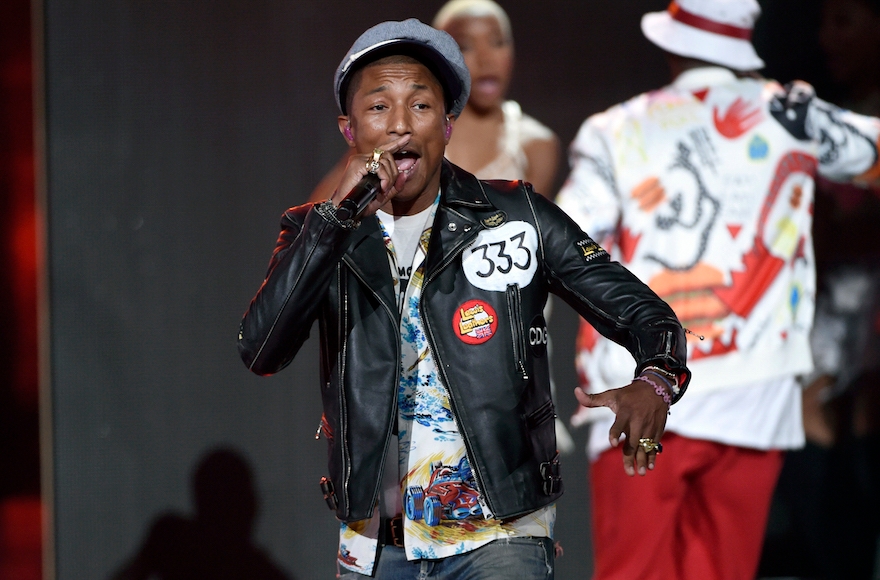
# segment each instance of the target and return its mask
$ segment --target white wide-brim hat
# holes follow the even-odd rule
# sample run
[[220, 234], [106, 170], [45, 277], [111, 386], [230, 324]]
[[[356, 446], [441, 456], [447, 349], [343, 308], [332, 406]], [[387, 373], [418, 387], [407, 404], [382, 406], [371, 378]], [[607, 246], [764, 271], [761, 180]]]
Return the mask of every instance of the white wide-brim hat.
[[644, 35], [652, 42], [668, 52], [717, 64], [739, 71], [751, 71], [763, 68], [766, 64], [757, 54], [751, 42], [751, 35], [755, 20], [760, 14], [760, 8], [755, 0], [674, 0], [666, 11], [648, 13], [642, 16], [641, 27]]

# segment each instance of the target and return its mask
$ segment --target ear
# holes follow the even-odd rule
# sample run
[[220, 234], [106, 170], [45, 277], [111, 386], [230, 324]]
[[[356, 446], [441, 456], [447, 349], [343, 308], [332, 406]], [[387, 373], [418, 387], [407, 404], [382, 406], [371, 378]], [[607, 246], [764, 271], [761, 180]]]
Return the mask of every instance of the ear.
[[446, 117], [445, 136], [445, 140], [448, 145], [449, 141], [452, 133], [455, 120], [455, 117], [451, 115], [447, 115]]
[[349, 117], [341, 115], [338, 118], [338, 127], [340, 131], [344, 137], [349, 147], [354, 147], [354, 137], [351, 126]]

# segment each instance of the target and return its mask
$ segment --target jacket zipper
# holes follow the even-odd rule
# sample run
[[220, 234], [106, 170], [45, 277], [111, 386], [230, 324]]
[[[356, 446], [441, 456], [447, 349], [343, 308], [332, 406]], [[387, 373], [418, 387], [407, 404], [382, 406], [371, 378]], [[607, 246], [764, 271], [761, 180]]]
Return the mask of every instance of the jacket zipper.
[[522, 328], [522, 312], [520, 288], [518, 284], [509, 284], [506, 293], [510, 320], [511, 332], [516, 371], [520, 373], [520, 375], [524, 381], [528, 380], [529, 376], [525, 366], [526, 354], [525, 338]]
[[349, 492], [351, 472], [351, 463], [349, 455], [349, 442], [347, 424], [347, 409], [344, 390], [345, 364], [347, 349], [347, 343], [341, 338], [347, 336], [346, 328], [348, 317], [347, 289], [344, 285], [341, 263], [337, 263], [337, 293], [339, 301], [337, 311], [340, 317], [339, 322], [338, 335], [341, 342], [339, 353], [339, 365], [338, 392], [340, 410], [339, 439], [342, 446], [342, 470], [344, 474], [341, 492], [345, 502], [346, 513], [351, 511]]
[[[327, 357], [331, 350], [329, 346], [326, 317], [319, 314], [318, 321], [320, 328], [321, 346], [320, 351], [321, 355], [320, 360], [322, 376], [326, 377], [326, 381], [322, 385], [323, 389], [329, 390], [331, 386], [331, 373], [332, 365]], [[323, 432], [326, 436], [330, 431], [329, 426], [326, 422], [326, 418], [323, 413], [315, 434], [315, 440], [319, 440]], [[328, 442], [331, 437], [327, 436]]]

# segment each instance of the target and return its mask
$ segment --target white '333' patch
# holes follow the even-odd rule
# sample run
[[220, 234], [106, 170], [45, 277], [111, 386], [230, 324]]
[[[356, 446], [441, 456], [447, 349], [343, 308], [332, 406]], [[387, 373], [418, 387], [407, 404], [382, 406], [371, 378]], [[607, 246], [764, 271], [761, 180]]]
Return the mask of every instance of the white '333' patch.
[[473, 243], [464, 250], [462, 257], [462, 267], [469, 282], [474, 286], [483, 290], [504, 292], [510, 284], [518, 284], [521, 288], [526, 286], [533, 280], [537, 267], [537, 251], [538, 245], [537, 232], [532, 224], [522, 221], [513, 221], [496, 228], [482, 231]]

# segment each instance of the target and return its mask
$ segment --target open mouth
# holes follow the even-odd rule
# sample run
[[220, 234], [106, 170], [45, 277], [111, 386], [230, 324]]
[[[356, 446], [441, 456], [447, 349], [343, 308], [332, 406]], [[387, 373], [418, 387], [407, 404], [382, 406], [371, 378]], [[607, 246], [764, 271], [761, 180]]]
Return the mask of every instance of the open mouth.
[[485, 94], [495, 94], [500, 92], [501, 88], [500, 80], [496, 77], [492, 76], [484, 76], [486, 77], [481, 77], [475, 80], [473, 88], [476, 91]]
[[392, 154], [399, 172], [403, 173], [408, 177], [412, 174], [420, 158], [419, 154], [413, 151], [407, 150], [403, 150]]

